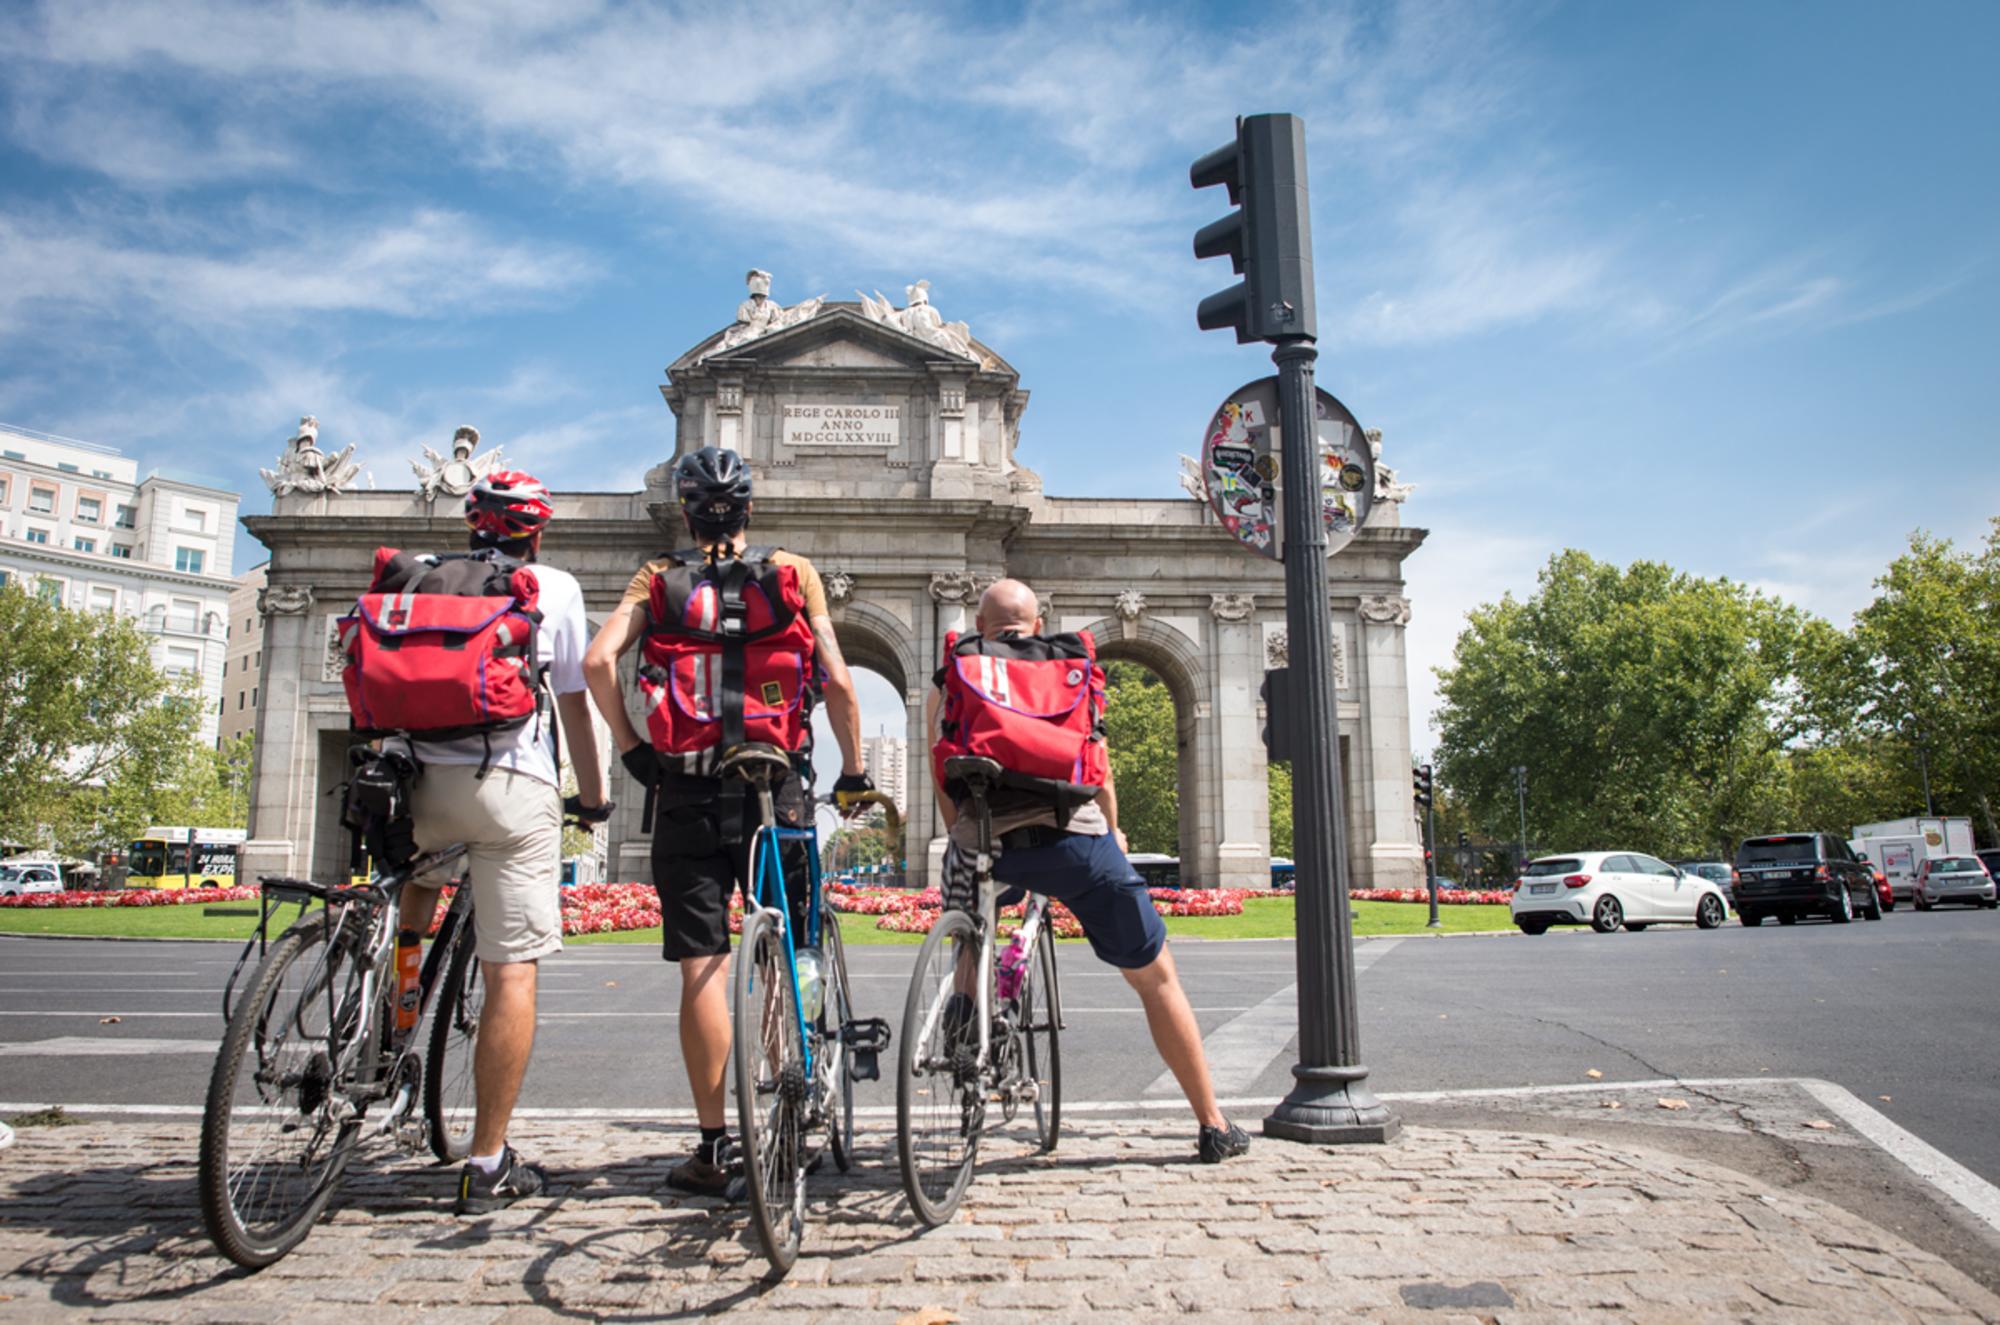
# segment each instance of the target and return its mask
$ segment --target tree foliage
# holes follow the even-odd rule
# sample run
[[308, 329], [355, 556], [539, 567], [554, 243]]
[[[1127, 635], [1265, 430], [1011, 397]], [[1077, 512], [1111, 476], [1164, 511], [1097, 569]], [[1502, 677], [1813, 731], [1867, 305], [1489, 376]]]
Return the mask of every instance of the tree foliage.
[[1163, 681], [1149, 670], [1132, 663], [1114, 661], [1106, 664], [1107, 690], [1105, 725], [1119, 808], [1119, 826], [1126, 834], [1131, 851], [1179, 854], [1178, 798], [1178, 728], [1173, 698]]
[[1272, 856], [1290, 858], [1293, 853], [1293, 793], [1291, 769], [1289, 762], [1275, 762], [1267, 765], [1267, 794], [1269, 810], [1269, 852]]
[[176, 685], [152, 664], [147, 640], [130, 621], [106, 614], [68, 610], [10, 583], [0, 588], [0, 837], [78, 855], [136, 837], [174, 798], [198, 752], [199, 699], [192, 681]]

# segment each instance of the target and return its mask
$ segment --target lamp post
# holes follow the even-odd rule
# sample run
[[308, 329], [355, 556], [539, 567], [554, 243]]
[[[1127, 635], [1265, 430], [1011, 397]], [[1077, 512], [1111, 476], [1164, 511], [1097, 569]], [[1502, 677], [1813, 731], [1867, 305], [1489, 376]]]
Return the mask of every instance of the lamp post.
[[1525, 821], [1525, 797], [1527, 766], [1517, 764], [1513, 769], [1516, 778], [1519, 833], [1517, 848], [1517, 875], [1525, 871], [1528, 854]]

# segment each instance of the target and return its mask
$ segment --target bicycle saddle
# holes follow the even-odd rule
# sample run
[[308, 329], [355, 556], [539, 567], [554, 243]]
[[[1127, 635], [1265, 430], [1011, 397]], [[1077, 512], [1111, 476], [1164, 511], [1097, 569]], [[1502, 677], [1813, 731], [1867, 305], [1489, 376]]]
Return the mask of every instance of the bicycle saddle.
[[724, 752], [717, 769], [718, 777], [734, 777], [753, 782], [775, 782], [790, 774], [792, 766], [789, 756], [777, 747], [766, 743], [748, 742], [730, 748]]
[[966, 755], [948, 758], [945, 762], [944, 772], [947, 780], [964, 780], [970, 785], [980, 782], [995, 786], [1000, 780], [1003, 770], [996, 761], [986, 757]]

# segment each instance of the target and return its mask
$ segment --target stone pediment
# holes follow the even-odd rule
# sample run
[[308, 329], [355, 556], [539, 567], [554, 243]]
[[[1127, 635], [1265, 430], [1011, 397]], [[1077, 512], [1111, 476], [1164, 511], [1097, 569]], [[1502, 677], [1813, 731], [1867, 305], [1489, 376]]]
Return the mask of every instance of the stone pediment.
[[728, 329], [716, 333], [680, 357], [667, 371], [676, 380], [690, 374], [781, 368], [867, 368], [930, 372], [934, 367], [1015, 377], [1013, 368], [984, 345], [973, 342], [980, 362], [973, 362], [866, 316], [856, 303], [830, 303], [811, 319], [721, 352], [714, 349]]

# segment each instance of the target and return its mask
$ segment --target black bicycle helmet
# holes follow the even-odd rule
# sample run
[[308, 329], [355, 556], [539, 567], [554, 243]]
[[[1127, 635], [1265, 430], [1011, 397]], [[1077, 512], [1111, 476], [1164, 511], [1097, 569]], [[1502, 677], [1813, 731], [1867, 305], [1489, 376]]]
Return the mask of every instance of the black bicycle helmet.
[[752, 494], [751, 471], [735, 451], [709, 446], [683, 456], [676, 466], [676, 485], [682, 508], [692, 531], [699, 537], [716, 538], [732, 535], [746, 523]]

